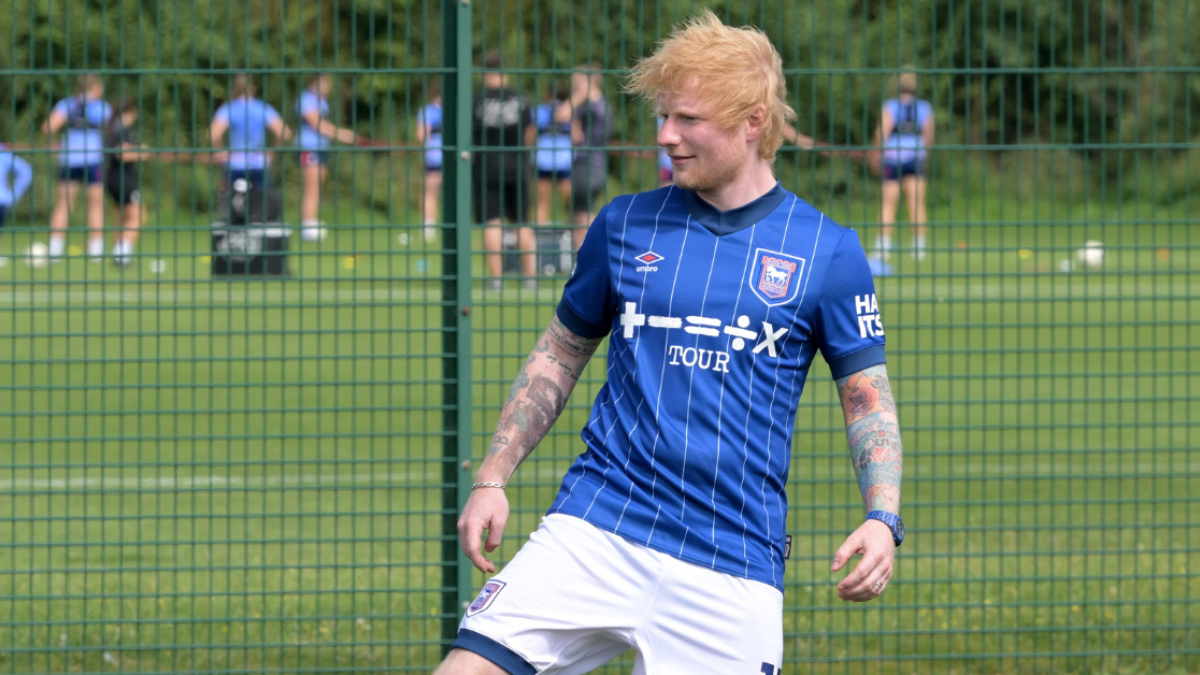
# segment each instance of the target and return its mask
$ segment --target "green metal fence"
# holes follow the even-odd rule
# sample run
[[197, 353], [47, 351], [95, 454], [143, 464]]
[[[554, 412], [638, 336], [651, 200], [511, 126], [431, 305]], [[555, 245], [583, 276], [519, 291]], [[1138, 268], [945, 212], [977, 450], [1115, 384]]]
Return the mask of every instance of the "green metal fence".
[[[1, 139], [33, 167], [33, 184], [0, 231], [0, 590], [0, 672], [427, 672], [439, 661], [480, 578], [458, 554], [454, 521], [515, 371], [550, 318], [565, 276], [549, 254], [534, 289], [512, 271], [492, 290], [470, 196], [470, 109], [483, 52], [500, 52], [504, 71], [535, 104], [579, 67], [598, 68], [616, 118], [605, 197], [656, 186], [655, 123], [645, 107], [620, 93], [620, 75], [701, 2], [614, 0], [349, 0], [308, 2], [11, 0], [0, 14]], [[882, 184], [862, 160], [896, 74], [909, 67], [934, 110], [938, 138], [928, 163], [928, 255], [914, 260], [903, 205], [889, 275], [876, 278], [907, 455], [903, 510], [910, 532], [887, 595], [863, 607], [838, 602], [828, 565], [834, 549], [862, 516], [835, 391], [823, 362], [810, 375], [793, 448], [788, 529], [795, 537], [785, 594], [786, 669], [823, 673], [1200, 672], [1200, 324], [1200, 259], [1195, 178], [1200, 146], [1200, 89], [1194, 0], [791, 2], [711, 2], [727, 23], [761, 26], [783, 54], [798, 130], [836, 148], [821, 154], [786, 145], [776, 166], [783, 184], [874, 244]], [[374, 143], [332, 145], [318, 214], [328, 235], [317, 242], [288, 238], [287, 277], [214, 275], [213, 224], [222, 203], [209, 122], [243, 72], [294, 129], [296, 99], [315, 72], [331, 76], [330, 119]], [[143, 228], [128, 268], [111, 264], [119, 214], [106, 202], [105, 259], [88, 260], [86, 195], [78, 194], [61, 262], [43, 252], [59, 187], [57, 153], [38, 129], [85, 73], [101, 76], [107, 101], [131, 95], [141, 106]], [[553, 433], [518, 472], [502, 561], [510, 559], [551, 501], [606, 369], [597, 356]], [[443, 183], [433, 235], [426, 238], [424, 197], [429, 180], [415, 126], [437, 83], [444, 94]], [[285, 223], [299, 225], [304, 171], [291, 141], [275, 146], [268, 174], [283, 196]], [[542, 232], [568, 228], [566, 206], [559, 200]]]

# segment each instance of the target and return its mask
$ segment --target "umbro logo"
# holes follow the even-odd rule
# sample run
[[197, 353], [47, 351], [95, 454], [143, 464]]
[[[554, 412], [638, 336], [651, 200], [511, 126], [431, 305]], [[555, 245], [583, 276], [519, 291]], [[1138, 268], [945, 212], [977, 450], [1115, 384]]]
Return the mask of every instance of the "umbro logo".
[[633, 258], [643, 264], [637, 268], [637, 272], [647, 272], [658, 271], [658, 267], [654, 264], [661, 261], [665, 258], [651, 251], [649, 251]]

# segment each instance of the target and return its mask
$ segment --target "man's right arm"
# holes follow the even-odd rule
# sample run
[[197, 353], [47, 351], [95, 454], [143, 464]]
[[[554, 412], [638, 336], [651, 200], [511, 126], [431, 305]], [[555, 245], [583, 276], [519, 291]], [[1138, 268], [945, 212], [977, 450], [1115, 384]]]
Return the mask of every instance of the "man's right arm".
[[[517, 468], [541, 441], [560, 415], [584, 368], [604, 338], [585, 338], [571, 331], [555, 316], [516, 377], [500, 416], [491, 447], [476, 476], [476, 482], [506, 485]], [[474, 489], [457, 524], [464, 553], [479, 570], [492, 574], [496, 568], [482, 553], [494, 551], [500, 544], [509, 512], [508, 503], [502, 488]], [[482, 552], [480, 538], [486, 529], [487, 537]]]

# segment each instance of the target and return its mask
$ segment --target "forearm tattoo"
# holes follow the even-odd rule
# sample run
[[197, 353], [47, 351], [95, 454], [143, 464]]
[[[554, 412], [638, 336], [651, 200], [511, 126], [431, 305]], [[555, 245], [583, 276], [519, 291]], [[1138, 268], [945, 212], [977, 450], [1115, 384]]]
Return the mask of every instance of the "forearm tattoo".
[[899, 513], [903, 456], [895, 403], [884, 365], [877, 365], [838, 380], [837, 384], [843, 408], [853, 466], [866, 510], [882, 510]]
[[500, 417], [485, 463], [501, 473], [500, 478], [506, 481], [545, 436], [564, 409], [568, 398], [588, 361], [602, 342], [602, 338], [594, 339], [582, 338], [565, 327], [556, 316], [524, 364], [515, 379]]

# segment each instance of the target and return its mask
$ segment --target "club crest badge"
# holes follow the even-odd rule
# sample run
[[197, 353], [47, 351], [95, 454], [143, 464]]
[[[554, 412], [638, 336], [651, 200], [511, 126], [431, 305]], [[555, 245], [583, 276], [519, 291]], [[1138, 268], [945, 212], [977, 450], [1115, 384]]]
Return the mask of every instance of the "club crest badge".
[[805, 263], [805, 259], [773, 251], [758, 249], [755, 254], [754, 265], [750, 279], [751, 290], [768, 306], [784, 305], [795, 298], [800, 287]]
[[477, 597], [468, 608], [466, 615], [471, 616], [478, 614], [486, 610], [493, 602], [498, 594], [505, 586], [505, 582], [492, 580], [485, 583]]

